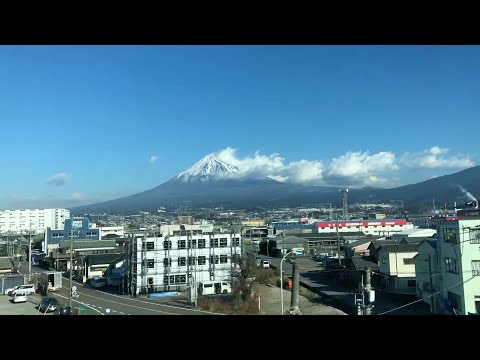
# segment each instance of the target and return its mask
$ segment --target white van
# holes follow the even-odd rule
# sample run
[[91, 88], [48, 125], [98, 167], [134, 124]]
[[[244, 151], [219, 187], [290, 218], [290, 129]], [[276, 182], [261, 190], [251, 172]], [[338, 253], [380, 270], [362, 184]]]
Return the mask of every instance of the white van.
[[18, 303], [27, 302], [27, 295], [28, 295], [25, 291], [19, 290], [18, 291], [14, 291], [11, 296], [12, 297], [11, 301], [14, 303]]
[[26, 285], [20, 285], [12, 289], [7, 289], [9, 290], [8, 295], [12, 295], [16, 293], [17, 292], [24, 292], [28, 295], [32, 295], [35, 294], [35, 284], [30, 284]]

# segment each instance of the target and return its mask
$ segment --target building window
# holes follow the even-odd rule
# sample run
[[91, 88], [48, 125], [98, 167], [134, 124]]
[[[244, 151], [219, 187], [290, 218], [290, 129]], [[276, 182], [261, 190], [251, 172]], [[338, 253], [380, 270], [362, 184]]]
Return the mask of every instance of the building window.
[[189, 242], [189, 247], [190, 249], [195, 248], [196, 248], [197, 244], [197, 240], [195, 239], [190, 239]]
[[164, 276], [164, 285], [174, 284], [175, 279], [173, 274], [169, 276]]
[[228, 262], [228, 258], [227, 255], [220, 255], [220, 263], [223, 264], [227, 263]]
[[188, 256], [188, 265], [194, 265], [195, 263], [195, 257], [190, 256], [189, 258]]
[[180, 275], [175, 275], [174, 278], [175, 284], [179, 284], [186, 283], [186, 275], [184, 274]]
[[178, 260], [178, 266], [186, 266], [186, 257], [179, 257]]
[[147, 278], [148, 283], [148, 287], [153, 287], [154, 281], [153, 277], [148, 277], [150, 278]]
[[204, 248], [206, 247], [206, 243], [205, 239], [198, 239], [198, 247], [199, 249]]
[[186, 249], [186, 241], [184, 240], [179, 240], [178, 243], [178, 249]]
[[479, 276], [480, 274], [480, 261], [478, 260], [473, 260], [472, 263], [472, 276]]
[[154, 259], [148, 259], [147, 262], [148, 268], [153, 269], [154, 267]]
[[416, 287], [416, 280], [408, 280], [407, 283], [407, 287]]
[[168, 240], [164, 240], [166, 241], [163, 241], [163, 245], [164, 249], [171, 249], [172, 247], [172, 241]]
[[197, 261], [198, 265], [205, 265], [206, 263], [206, 257], [204, 256], [198, 256]]
[[470, 238], [470, 243], [473, 244], [480, 244], [480, 229], [476, 228], [478, 229], [470, 229], [470, 234], [469, 232]]
[[238, 238], [234, 238], [235, 246], [240, 246], [240, 239]]
[[446, 271], [452, 273], [458, 274], [459, 273], [458, 264], [457, 260], [452, 258], [445, 258], [445, 263]]
[[212, 254], [210, 257], [210, 263], [213, 264], [213, 263], [218, 264], [219, 262], [219, 256], [217, 255], [213, 256]]
[[164, 267], [166, 267], [171, 266], [172, 262], [172, 259], [170, 258], [164, 258], [163, 261]]
[[455, 228], [445, 228], [443, 232], [444, 240], [447, 243], [456, 243], [458, 242], [457, 237], [457, 232]]
[[387, 263], [386, 258], [387, 257], [382, 257], [382, 264], [386, 264]]
[[413, 258], [404, 258], [403, 260], [403, 264], [406, 265], [416, 264], [415, 263], [415, 259]]
[[227, 238], [220, 238], [220, 247], [227, 247]]
[[154, 250], [154, 242], [147, 242], [146, 245], [147, 250]]
[[461, 296], [456, 294], [449, 291], [448, 290], [447, 296], [448, 302], [452, 308], [461, 311]]
[[212, 239], [210, 242], [210, 247], [218, 247], [218, 239]]

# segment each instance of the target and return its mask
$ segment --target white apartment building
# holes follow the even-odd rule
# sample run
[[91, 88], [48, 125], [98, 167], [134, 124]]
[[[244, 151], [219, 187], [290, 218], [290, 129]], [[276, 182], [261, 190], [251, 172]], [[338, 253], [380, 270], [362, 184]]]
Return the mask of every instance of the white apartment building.
[[213, 287], [213, 282], [227, 282], [231, 284], [232, 272], [237, 269], [234, 258], [241, 255], [241, 244], [242, 238], [240, 234], [220, 233], [206, 233], [201, 230], [177, 231], [175, 235], [155, 236], [145, 236], [133, 235], [133, 254], [127, 254], [127, 258], [135, 260], [126, 262], [132, 273], [130, 288], [137, 294], [147, 292], [180, 291], [186, 291], [189, 286], [197, 290], [205, 285]]
[[441, 293], [436, 301], [440, 304], [436, 309], [437, 313], [453, 313], [466, 315], [470, 313], [480, 313], [480, 210], [457, 211], [457, 216], [458, 220], [440, 222], [438, 226], [438, 252], [441, 276]]
[[11, 210], [0, 210], [0, 233], [5, 233], [9, 232], [18, 233], [27, 233], [31, 230], [33, 232], [43, 232], [48, 227], [55, 229], [64, 229], [64, 220], [70, 218], [70, 211], [66, 209], [33, 209]]

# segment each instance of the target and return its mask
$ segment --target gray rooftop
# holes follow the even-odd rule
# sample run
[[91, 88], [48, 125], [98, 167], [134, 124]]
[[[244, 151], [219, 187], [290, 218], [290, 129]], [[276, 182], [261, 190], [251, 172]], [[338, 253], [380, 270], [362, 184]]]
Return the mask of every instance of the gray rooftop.
[[[112, 247], [116, 248], [116, 240], [77, 240], [73, 241], [73, 248], [76, 249], [89, 248]], [[59, 246], [59, 248], [70, 248], [70, 241], [62, 241]]]
[[366, 256], [353, 256], [351, 259], [353, 267], [357, 270], [364, 270], [368, 268], [370, 268], [373, 270], [378, 270], [379, 268], [378, 264], [372, 257]]
[[418, 243], [414, 244], [404, 244], [390, 245], [382, 247], [387, 253], [392, 253], [409, 252], [413, 252], [418, 251]]
[[361, 245], [366, 244], [373, 241], [372, 240], [367, 238], [365, 239], [361, 239], [344, 245], [344, 248], [352, 248]]
[[377, 240], [372, 240], [372, 242], [370, 246], [372, 246], [377, 250], [381, 247], [389, 245], [393, 245], [397, 244], [394, 240], [388, 239], [383, 240], [375, 239]]

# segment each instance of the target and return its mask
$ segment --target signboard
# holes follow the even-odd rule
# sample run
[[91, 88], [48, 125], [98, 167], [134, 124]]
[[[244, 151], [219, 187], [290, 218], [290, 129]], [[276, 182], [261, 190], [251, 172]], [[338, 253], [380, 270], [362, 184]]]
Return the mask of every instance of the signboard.
[[82, 227], [82, 220], [72, 220], [72, 229], [81, 229]]
[[[383, 226], [402, 225], [406, 225], [407, 221], [402, 219], [400, 220], [389, 220], [367, 221], [339, 221], [338, 224], [339, 227], [366, 226]], [[336, 222], [317, 222], [318, 227], [336, 227]]]

